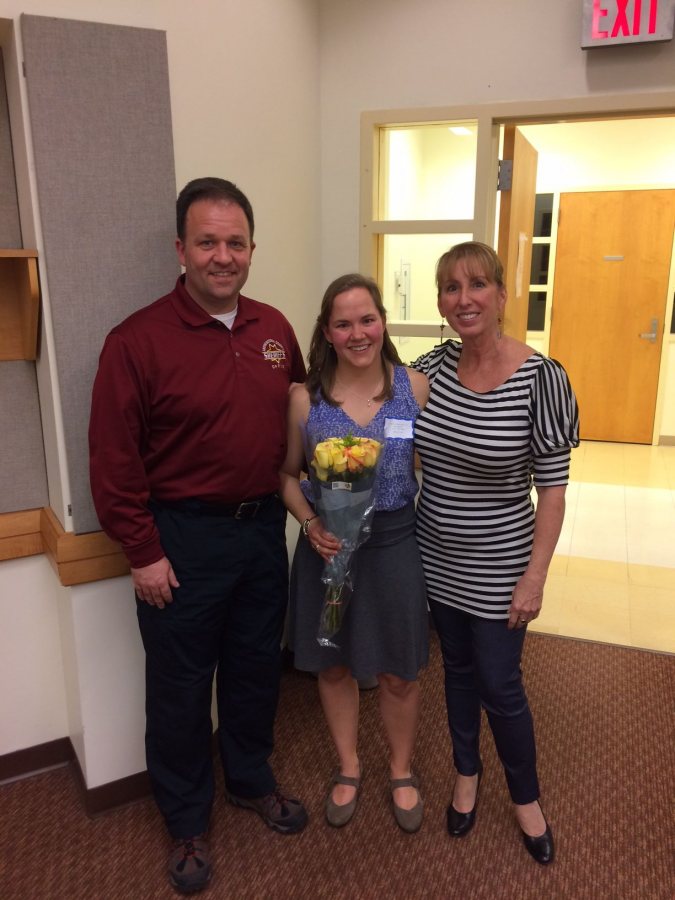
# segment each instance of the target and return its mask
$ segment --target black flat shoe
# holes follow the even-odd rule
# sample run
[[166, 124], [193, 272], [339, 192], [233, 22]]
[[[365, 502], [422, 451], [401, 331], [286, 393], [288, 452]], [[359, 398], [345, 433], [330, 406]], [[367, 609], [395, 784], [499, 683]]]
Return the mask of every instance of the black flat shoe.
[[535, 861], [542, 865], [548, 865], [554, 861], [555, 851], [553, 836], [549, 825], [546, 822], [546, 830], [542, 835], [535, 837], [528, 835], [521, 829], [525, 846], [528, 851]]
[[467, 813], [461, 813], [456, 810], [451, 803], [447, 810], [447, 829], [449, 834], [454, 837], [461, 837], [467, 834], [472, 828], [475, 822], [476, 813], [478, 802], [478, 794], [483, 772], [483, 766], [480, 762], [477, 773], [478, 777], [475, 802], [471, 811]]

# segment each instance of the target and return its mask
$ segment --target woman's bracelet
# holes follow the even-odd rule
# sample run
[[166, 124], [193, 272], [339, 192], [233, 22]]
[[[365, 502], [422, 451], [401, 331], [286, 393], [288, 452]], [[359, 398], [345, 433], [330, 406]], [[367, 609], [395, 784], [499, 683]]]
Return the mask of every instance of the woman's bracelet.
[[311, 522], [318, 517], [318, 515], [314, 515], [303, 520], [301, 527], [301, 531], [305, 538], [309, 538], [309, 526]]

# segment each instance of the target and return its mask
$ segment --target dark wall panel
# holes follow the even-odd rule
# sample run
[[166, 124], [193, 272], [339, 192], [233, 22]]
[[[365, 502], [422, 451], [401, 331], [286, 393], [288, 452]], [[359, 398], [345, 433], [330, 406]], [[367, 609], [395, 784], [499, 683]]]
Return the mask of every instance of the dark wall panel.
[[0, 364], [0, 419], [2, 434], [0, 441], [0, 513], [4, 513], [41, 507], [48, 504], [47, 481], [35, 367], [33, 361], [5, 361]]
[[179, 270], [173, 247], [175, 184], [166, 38], [160, 31], [24, 15], [21, 20], [39, 205], [62, 406], [75, 533], [98, 530], [88, 483], [87, 434], [91, 387], [103, 338], [113, 325], [137, 309], [170, 290]]
[[6, 90], [3, 58], [0, 50], [0, 248], [9, 249], [22, 248], [22, 242], [17, 197]]

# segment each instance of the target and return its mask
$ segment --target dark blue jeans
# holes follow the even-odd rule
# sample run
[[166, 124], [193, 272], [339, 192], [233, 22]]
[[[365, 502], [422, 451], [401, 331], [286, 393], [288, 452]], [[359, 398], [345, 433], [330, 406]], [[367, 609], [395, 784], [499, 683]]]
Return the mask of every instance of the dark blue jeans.
[[485, 709], [497, 751], [505, 772], [509, 792], [514, 803], [525, 804], [539, 799], [539, 787], [536, 768], [536, 751], [532, 718], [522, 681], [521, 658], [526, 628], [507, 629], [507, 620], [491, 620], [478, 617], [438, 602], [430, 601], [431, 614], [440, 639], [445, 672], [445, 691], [449, 726], [452, 739], [454, 764], [460, 774], [473, 776], [478, 770], [480, 760], [479, 743], [481, 706]]
[[273, 748], [273, 726], [277, 707], [281, 665], [280, 643], [288, 595], [288, 569], [285, 535], [286, 511], [276, 497], [253, 518], [244, 520], [182, 508], [152, 507], [165, 552], [181, 586], [173, 591], [173, 602], [161, 609], [137, 602], [138, 619], [146, 654], [146, 756], [154, 795], [173, 838], [191, 837], [206, 830], [214, 797], [211, 707], [213, 677], [216, 672], [219, 747], [228, 791], [247, 798], [268, 795], [277, 785], [268, 761]]

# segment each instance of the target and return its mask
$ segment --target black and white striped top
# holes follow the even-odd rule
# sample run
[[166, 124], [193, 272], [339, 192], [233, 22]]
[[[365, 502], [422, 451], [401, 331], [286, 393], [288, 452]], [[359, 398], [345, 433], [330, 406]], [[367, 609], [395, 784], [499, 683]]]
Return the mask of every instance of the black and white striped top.
[[450, 340], [418, 359], [413, 366], [428, 375], [432, 386], [429, 401], [415, 425], [415, 444], [422, 462], [423, 482], [417, 513], [417, 534], [424, 565], [428, 597], [485, 618], [498, 619], [507, 617], [513, 588], [528, 564], [534, 532], [534, 510], [530, 495], [533, 481], [536, 486], [564, 485], [568, 481], [570, 448], [578, 446], [578, 407], [568, 377], [560, 364], [535, 352], [503, 384], [484, 394], [465, 389], [456, 375], [462, 344]]

